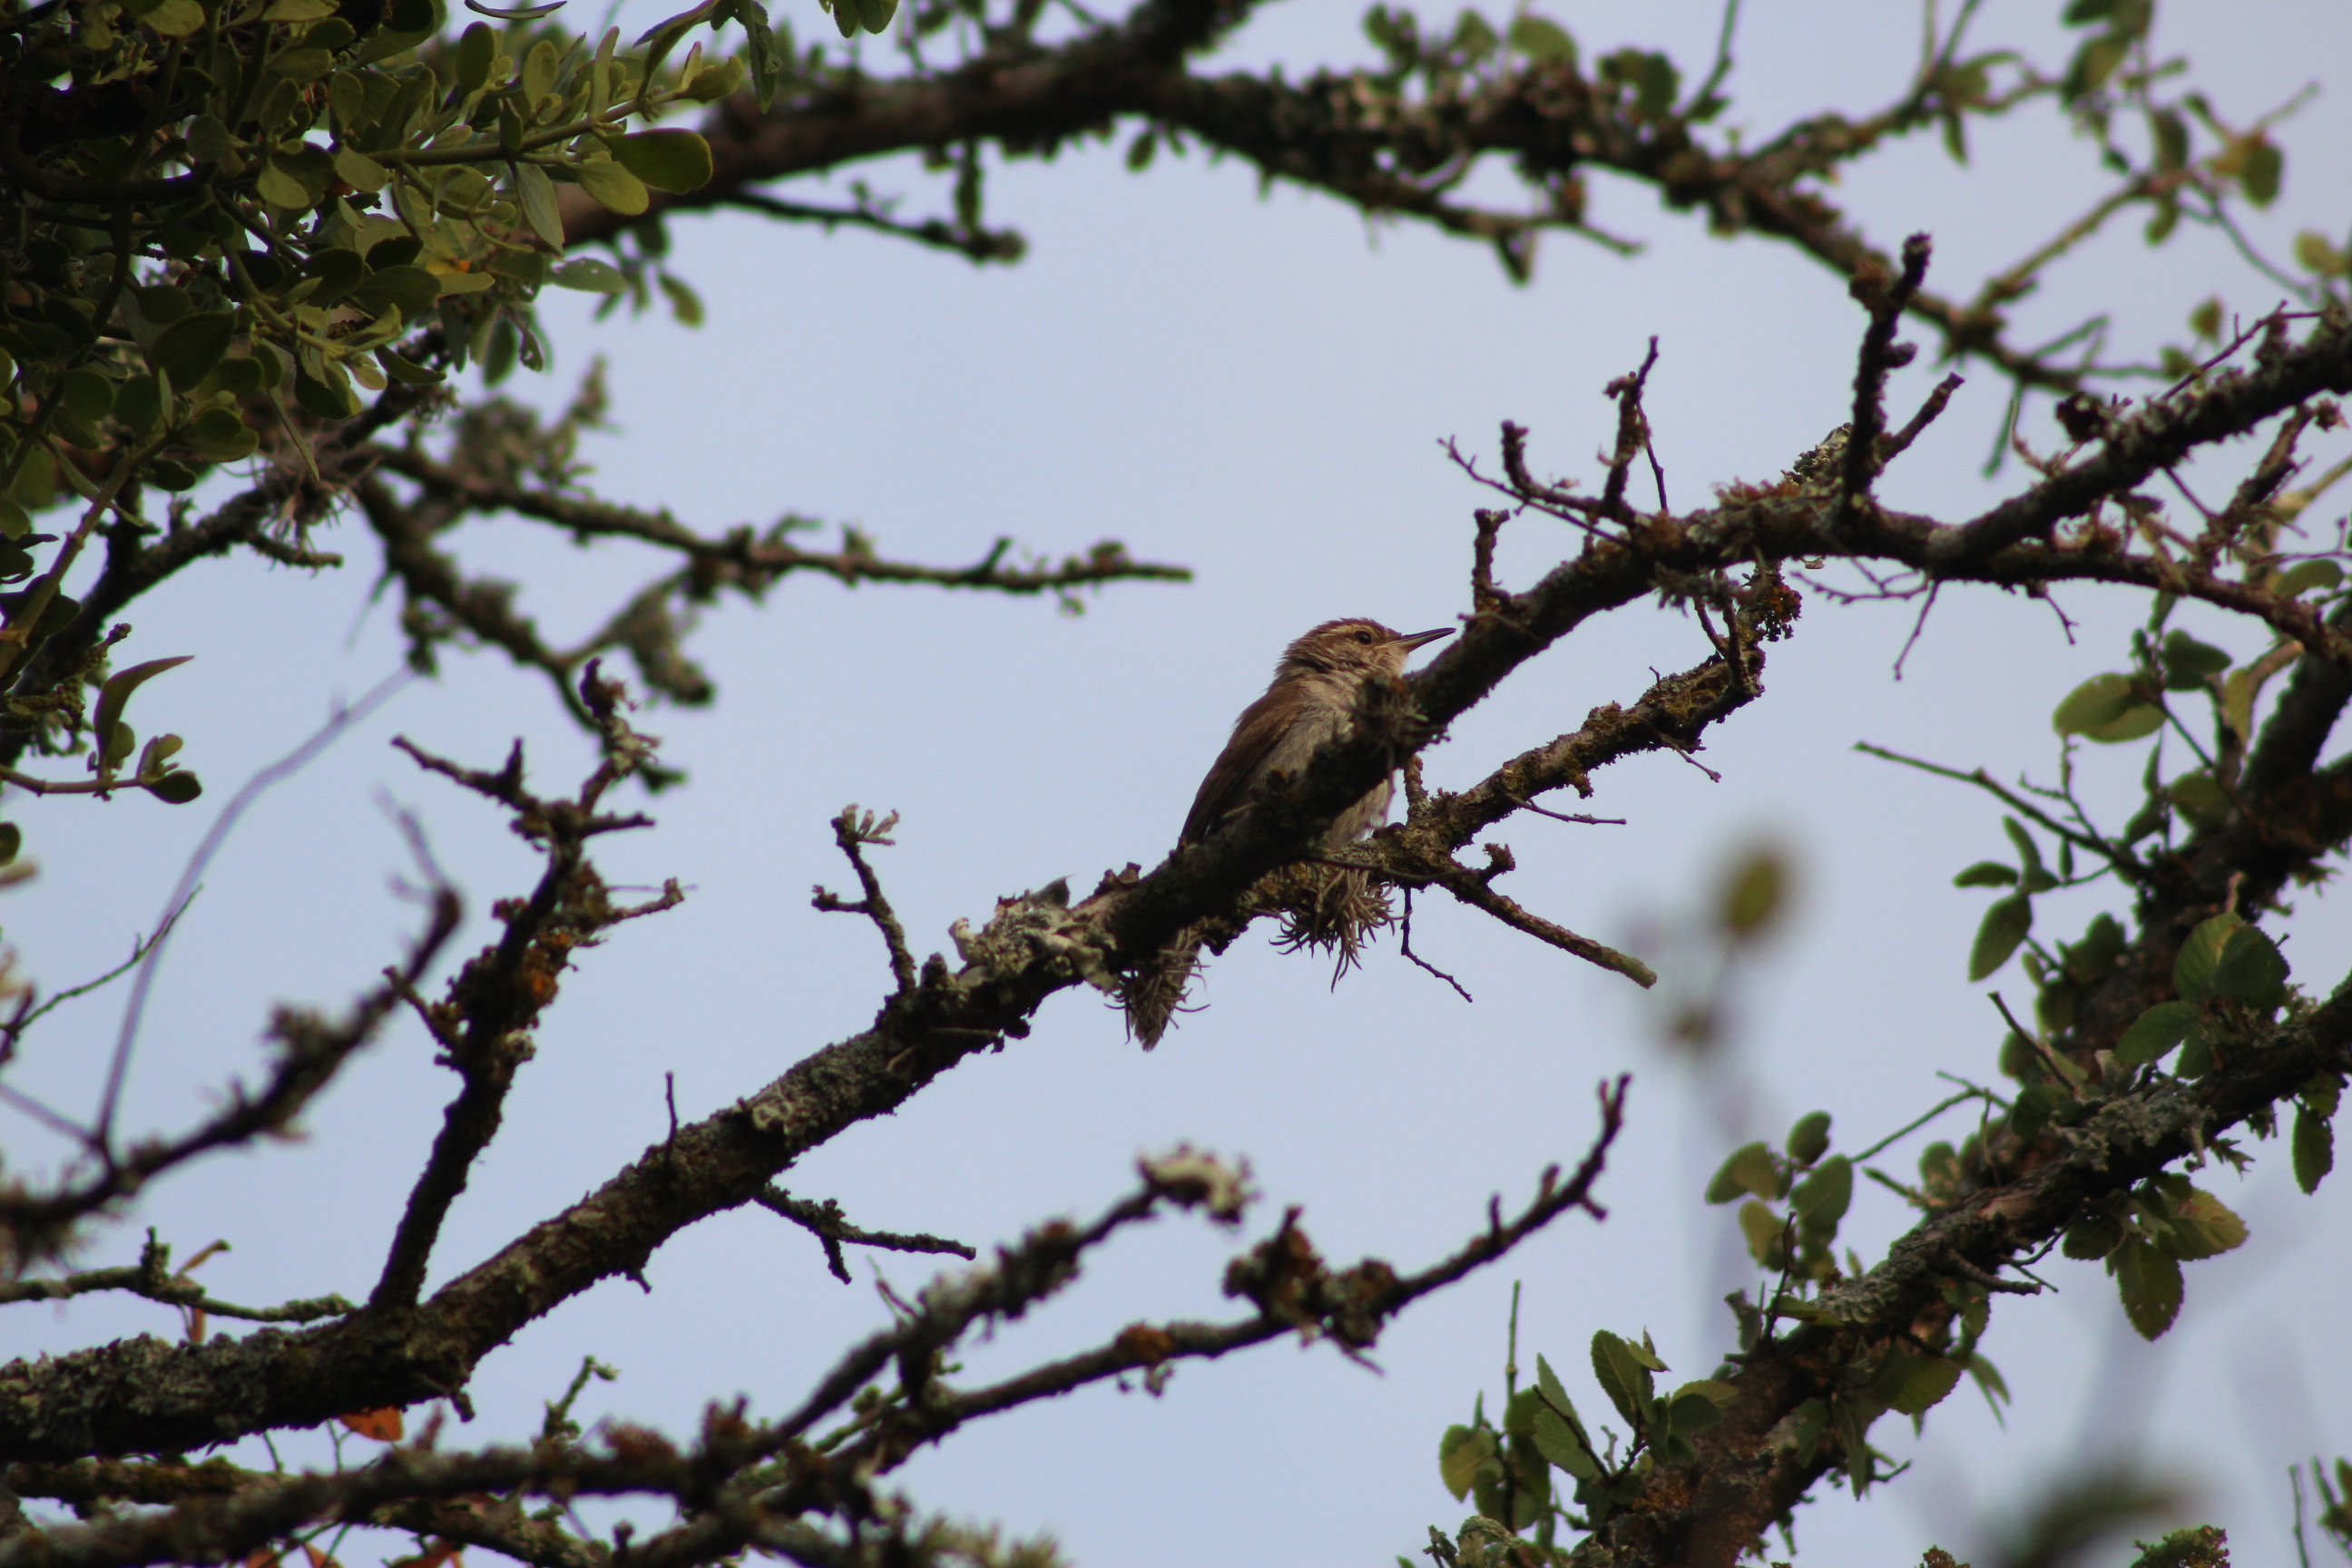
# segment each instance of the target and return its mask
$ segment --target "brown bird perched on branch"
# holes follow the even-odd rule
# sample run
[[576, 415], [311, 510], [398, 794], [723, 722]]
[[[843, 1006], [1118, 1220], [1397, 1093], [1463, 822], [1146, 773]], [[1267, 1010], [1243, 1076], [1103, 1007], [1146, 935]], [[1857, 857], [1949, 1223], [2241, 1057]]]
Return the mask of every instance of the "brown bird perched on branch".
[[[1276, 773], [1297, 775], [1322, 743], [1345, 732], [1352, 720], [1366, 679], [1401, 678], [1411, 651], [1450, 634], [1451, 628], [1402, 635], [1370, 618], [1346, 618], [1318, 625], [1287, 647], [1266, 691], [1240, 714], [1229, 741], [1203, 780], [1180, 836], [1180, 845], [1205, 843], [1248, 805], [1258, 787]], [[1124, 989], [1130, 1027], [1149, 1050], [1160, 1037], [1196, 965], [1202, 937], [1190, 930], [1138, 971]], [[1334, 848], [1362, 837], [1386, 819], [1393, 780], [1385, 778], [1334, 819], [1323, 845]], [[1345, 940], [1343, 963], [1353, 957], [1353, 934]], [[1320, 933], [1304, 938], [1322, 944]]]

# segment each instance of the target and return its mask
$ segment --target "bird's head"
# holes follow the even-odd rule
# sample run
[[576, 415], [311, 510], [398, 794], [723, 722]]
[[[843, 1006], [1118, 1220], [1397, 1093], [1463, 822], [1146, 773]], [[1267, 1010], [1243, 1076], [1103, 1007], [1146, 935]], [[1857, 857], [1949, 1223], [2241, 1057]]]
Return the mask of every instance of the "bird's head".
[[1346, 676], [1401, 676], [1412, 650], [1451, 634], [1452, 627], [1402, 635], [1377, 622], [1359, 617], [1326, 622], [1305, 634], [1287, 647], [1277, 671], [1277, 679], [1314, 673]]

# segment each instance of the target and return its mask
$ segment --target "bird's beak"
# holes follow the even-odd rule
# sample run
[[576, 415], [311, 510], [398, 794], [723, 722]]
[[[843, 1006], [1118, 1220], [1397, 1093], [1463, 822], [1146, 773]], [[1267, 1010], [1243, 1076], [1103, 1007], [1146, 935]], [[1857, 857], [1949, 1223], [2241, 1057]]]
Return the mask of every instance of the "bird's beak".
[[1397, 646], [1409, 651], [1451, 635], [1454, 628], [1445, 627], [1402, 637], [1397, 639]]

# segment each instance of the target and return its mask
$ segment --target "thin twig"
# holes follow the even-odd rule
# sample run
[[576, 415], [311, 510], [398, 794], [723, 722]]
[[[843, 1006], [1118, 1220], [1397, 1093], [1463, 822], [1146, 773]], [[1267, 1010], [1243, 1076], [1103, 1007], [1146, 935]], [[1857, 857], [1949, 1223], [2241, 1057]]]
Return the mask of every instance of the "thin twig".
[[[191, 858], [165, 907], [166, 916], [186, 906], [205, 869], [242, 816], [266, 790], [299, 772], [352, 725], [361, 722], [415, 678], [413, 670], [403, 668], [385, 678], [351, 706], [338, 705], [325, 724], [284, 758], [258, 771], [227, 803]], [[103, 1152], [110, 1145], [112, 1124], [157, 964], [170, 932], [163, 928], [141, 963], [118, 1035], [99, 1112], [92, 1130], [96, 1145]]]
[[851, 1224], [843, 1217], [837, 1200], [828, 1199], [821, 1203], [794, 1198], [772, 1183], [752, 1195], [755, 1203], [804, 1228], [816, 1237], [824, 1247], [829, 1271], [845, 1285], [853, 1283], [842, 1249], [844, 1243], [906, 1253], [951, 1255], [971, 1260], [978, 1255], [970, 1245], [929, 1235], [872, 1231]]
[[1474, 1003], [1474, 998], [1454, 976], [1438, 968], [1412, 952], [1410, 943], [1412, 906], [1412, 889], [1409, 886], [1403, 889], [1403, 911], [1401, 931], [1401, 952], [1403, 956], [1431, 974], [1445, 982], [1467, 1003]]

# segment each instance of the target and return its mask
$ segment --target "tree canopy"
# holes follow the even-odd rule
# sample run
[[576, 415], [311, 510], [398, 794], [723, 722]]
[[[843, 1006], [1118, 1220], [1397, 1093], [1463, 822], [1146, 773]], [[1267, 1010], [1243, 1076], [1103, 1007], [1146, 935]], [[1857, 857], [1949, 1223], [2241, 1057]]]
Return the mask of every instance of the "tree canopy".
[[[2, 36], [10, 896], [119, 932], [173, 888], [102, 990], [55, 972], [38, 922], [13, 924], [0, 1309], [70, 1300], [51, 1352], [0, 1368], [0, 1561], [1048, 1562], [1018, 1511], [926, 1467], [1055, 1452], [1038, 1407], [1111, 1385], [1147, 1426], [1217, 1374], [1308, 1344], [1331, 1367], [1507, 1363], [1404, 1437], [1378, 1489], [1433, 1528], [1383, 1548], [1447, 1563], [1790, 1557], [1843, 1490], [1882, 1518], [1915, 1434], [1960, 1420], [1956, 1392], [2024, 1428], [2050, 1391], [2012, 1358], [2056, 1282], [2156, 1342], [2251, 1233], [2236, 1184], [2272, 1175], [2323, 1207], [2352, 1046], [2324, 887], [2352, 834], [2352, 776], [2327, 748], [2352, 681], [2341, 492], [2348, 242], [2333, 207], [2277, 243], [2302, 80], [2241, 103], [2155, 30], [2152, 7], [2076, 0], [2040, 55], [1930, 6], [1915, 58], [1886, 83], [1843, 81], [1841, 107], [1751, 108], [1737, 5], [1700, 47], [1606, 44], [1597, 23], [1535, 12], [1422, 19], [1377, 6], [1368, 55], [1275, 60], [1245, 5], [843, 5], [805, 16], [715, 1], [577, 32], [570, 12], [326, 0], [62, 0], [10, 12]], [[1548, 301], [1591, 336], [1526, 384], [1521, 347], [1441, 335], [1444, 510], [1355, 521], [1400, 466], [1314, 409], [1255, 415], [1299, 472], [1190, 529], [1221, 401], [1287, 386], [1283, 314], [1314, 315], [1255, 216], [1187, 207], [1204, 163], [1475, 281], [1546, 332]], [[1307, 623], [1361, 611], [1461, 630], [1226, 833], [1167, 853], [1246, 675]], [[1244, 328], [1179, 393], [1185, 281], [1057, 296], [992, 355], [939, 336], [1051, 249], [1008, 205], [1091, 177], [1109, 142], [1141, 205], [1239, 258], [1190, 283]], [[1869, 925], [1937, 957], [1760, 1026], [1801, 880], [1877, 858]], [[1694, 790], [1737, 795], [1775, 750], [1903, 798], [1820, 847], [1756, 842], [1701, 885]], [[2011, 1560], [2054, 1561], [2113, 1523], [2187, 1521], [2157, 1469], [2084, 1472], [2014, 1515]], [[1136, 1099], [1210, 1084], [1275, 1124], [1370, 1114], [1339, 1179], [1265, 1163]], [[283, 795], [399, 716], [390, 818], [316, 840]], [[1196, 940], [1213, 955], [1154, 1058], [1120, 1048], [1120, 1009], [1154, 953]], [[1633, 1222], [1673, 1287], [1738, 1288], [1685, 1327], [1576, 1266]], [[898, 529], [875, 501], [795, 494], [796, 420], [855, 443], [827, 483], [893, 498], [916, 470], [957, 515]], [[335, 646], [396, 642], [405, 669], [320, 729], [273, 681], [337, 668]], [[697, 247], [710, 210], [832, 236], [766, 279]], [[767, 374], [590, 368], [587, 350], [706, 321], [737, 341], [689, 352]], [[1411, 300], [1360, 325], [1358, 417], [1417, 357]], [[1152, 1218], [1191, 1213], [1213, 1253], [1123, 1288], [1114, 1261]], [[2352, 1473], [2304, 1455], [2296, 1540], [2352, 1542]], [[1695, 297], [1643, 321], [1611, 300], [1671, 241], [1711, 246], [1674, 286]], [[1916, 221], [1888, 163], [1992, 184], [1967, 222]], [[1901, 731], [1807, 708], [1826, 667], [1867, 665]], [[1711, 310], [1812, 340], [1759, 367], [1687, 331]], [[1768, 1026], [1887, 1073], [1754, 1075]], [[1394, 826], [1318, 855], [1324, 827], [1402, 765]], [[1628, 854], [1646, 929], [1595, 900], [1588, 867]], [[358, 867], [401, 863], [404, 937], [360, 897]], [[895, 319], [877, 278], [972, 264]], [[258, 1004], [267, 1026], [185, 990], [167, 952]], [[1186, 609], [1207, 547], [1254, 597]], [[1230, 1489], [1213, 1458], [1160, 1481], [1194, 1512]], [[697, 521], [723, 469], [773, 521]], [[258, 893], [223, 917], [198, 891], [251, 856]], [[1086, 619], [997, 644], [1050, 596]], [[2193, 1528], [2143, 1561], [2221, 1561]], [[746, 297], [796, 331], [749, 345]], [[1262, 917], [1289, 951], [1269, 964], [1243, 933]]]

